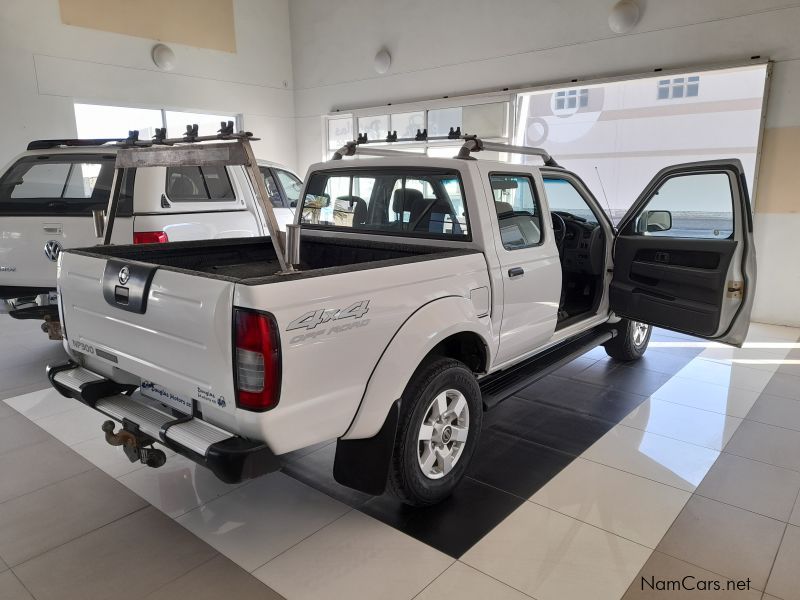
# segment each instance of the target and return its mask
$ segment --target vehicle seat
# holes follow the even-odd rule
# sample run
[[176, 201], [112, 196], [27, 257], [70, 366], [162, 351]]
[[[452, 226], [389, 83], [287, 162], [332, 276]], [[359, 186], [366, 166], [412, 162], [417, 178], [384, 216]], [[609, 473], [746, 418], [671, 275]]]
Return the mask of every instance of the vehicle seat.
[[[404, 221], [403, 217], [405, 212], [409, 212], [413, 216], [414, 207], [425, 202], [421, 191], [414, 189], [407, 188], [394, 190], [392, 205], [392, 210], [397, 216], [399, 221]], [[409, 222], [413, 222], [413, 217], [411, 217]]]
[[337, 203], [341, 202], [347, 204], [347, 209], [353, 213], [352, 227], [357, 228], [362, 227], [366, 224], [368, 217], [368, 207], [366, 202], [363, 198], [356, 196], [346, 195], [337, 197]]

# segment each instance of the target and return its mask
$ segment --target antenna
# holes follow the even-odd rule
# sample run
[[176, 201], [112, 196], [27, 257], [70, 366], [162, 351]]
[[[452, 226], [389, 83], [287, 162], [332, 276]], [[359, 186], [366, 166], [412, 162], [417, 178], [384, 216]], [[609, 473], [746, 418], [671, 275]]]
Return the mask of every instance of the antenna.
[[606, 205], [606, 206], [608, 212], [609, 220], [610, 218], [613, 224], [614, 220], [612, 213], [612, 210], [608, 199], [606, 193], [603, 182], [598, 169], [597, 165], [595, 165], [595, 169], [601, 189]]

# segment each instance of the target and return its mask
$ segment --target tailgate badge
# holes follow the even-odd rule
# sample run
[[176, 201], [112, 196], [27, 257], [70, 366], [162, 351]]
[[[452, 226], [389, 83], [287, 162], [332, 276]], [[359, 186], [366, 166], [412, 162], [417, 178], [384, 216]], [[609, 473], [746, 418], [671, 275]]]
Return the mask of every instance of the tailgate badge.
[[47, 258], [51, 261], [55, 262], [58, 258], [62, 249], [61, 244], [56, 240], [47, 241], [44, 247], [44, 253]]
[[128, 281], [130, 276], [130, 271], [128, 266], [123, 266], [119, 273], [118, 278], [121, 285], [125, 285]]

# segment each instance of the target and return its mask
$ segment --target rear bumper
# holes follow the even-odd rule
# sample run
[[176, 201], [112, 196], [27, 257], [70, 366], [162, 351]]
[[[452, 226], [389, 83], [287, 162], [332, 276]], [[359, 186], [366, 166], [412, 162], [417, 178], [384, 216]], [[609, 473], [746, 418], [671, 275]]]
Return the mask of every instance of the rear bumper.
[[191, 417], [178, 418], [156, 407], [137, 392], [135, 386], [118, 384], [81, 367], [75, 362], [70, 361], [65, 364], [47, 367], [47, 375], [53, 387], [63, 396], [75, 399], [120, 423], [126, 428], [136, 428], [139, 432], [212, 471], [219, 479], [227, 483], [237, 483], [280, 469], [280, 461], [265, 443], [251, 441], [233, 434], [199, 419]]

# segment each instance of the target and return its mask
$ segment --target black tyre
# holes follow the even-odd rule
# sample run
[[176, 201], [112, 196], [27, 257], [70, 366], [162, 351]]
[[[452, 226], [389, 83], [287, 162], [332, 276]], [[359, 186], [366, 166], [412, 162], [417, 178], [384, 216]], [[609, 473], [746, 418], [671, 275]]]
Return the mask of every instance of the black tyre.
[[483, 411], [480, 389], [473, 373], [462, 362], [449, 358], [436, 358], [421, 365], [412, 378], [402, 396], [400, 417], [388, 482], [388, 490], [406, 504], [420, 506], [435, 504], [449, 496], [465, 474], [477, 444], [482, 423]]
[[618, 324], [618, 335], [604, 345], [606, 352], [611, 358], [621, 361], [632, 361], [640, 359], [647, 349], [652, 332], [652, 326], [645, 323], [624, 319]]

